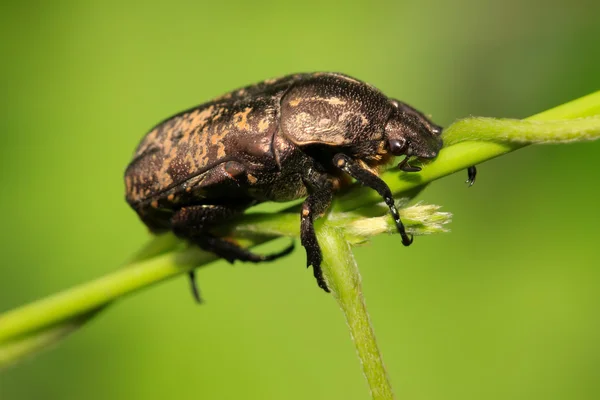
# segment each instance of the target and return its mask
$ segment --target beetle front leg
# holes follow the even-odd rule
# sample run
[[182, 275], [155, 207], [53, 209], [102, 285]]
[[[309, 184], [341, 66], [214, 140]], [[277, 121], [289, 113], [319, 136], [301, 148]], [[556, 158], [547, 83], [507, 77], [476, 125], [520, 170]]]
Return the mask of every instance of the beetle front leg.
[[317, 240], [314, 228], [314, 219], [324, 214], [331, 204], [333, 196], [333, 184], [326, 175], [310, 170], [308, 176], [303, 179], [305, 185], [308, 189], [309, 195], [303, 203], [301, 211], [301, 243], [305, 248], [307, 256], [307, 267], [313, 266], [313, 272], [319, 287], [328, 293], [330, 291], [323, 277], [321, 266], [322, 258], [321, 250]]
[[335, 166], [336, 166], [351, 176], [363, 185], [375, 190], [382, 196], [394, 219], [397, 229], [401, 236], [403, 245], [408, 247], [413, 241], [413, 236], [409, 237], [401, 220], [393, 198], [391, 191], [386, 183], [379, 177], [363, 167], [357, 162], [345, 155], [340, 153], [334, 156], [333, 161]]

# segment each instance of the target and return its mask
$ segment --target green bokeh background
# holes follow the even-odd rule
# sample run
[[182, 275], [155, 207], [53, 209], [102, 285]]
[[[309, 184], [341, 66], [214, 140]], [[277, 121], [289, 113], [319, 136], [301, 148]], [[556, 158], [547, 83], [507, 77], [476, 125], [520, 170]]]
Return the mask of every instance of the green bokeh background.
[[[2, 2], [0, 14], [0, 172], [2, 221], [0, 283], [0, 312], [115, 270], [148, 239], [148, 233], [123, 200], [122, 173], [139, 139], [154, 123], [171, 114], [248, 83], [297, 71], [332, 70], [353, 75], [432, 114], [442, 126], [467, 115], [524, 117], [600, 89], [600, 3], [596, 1], [502, 1], [498, 2], [425, 0], [408, 2], [157, 2]], [[600, 398], [600, 254], [598, 250], [600, 143], [529, 147], [480, 166], [477, 186], [467, 190], [462, 173], [434, 183], [419, 197], [454, 213], [452, 233], [418, 238], [410, 248], [403, 248], [397, 236], [381, 236], [355, 252], [363, 277], [364, 290], [382, 352], [398, 399], [594, 399]], [[206, 304], [195, 306], [183, 277], [126, 298], [63, 343], [0, 374], [0, 399], [366, 399], [369, 394], [342, 316], [332, 298], [317, 288], [301, 251], [270, 265], [215, 264], [198, 272]], [[274, 243], [260, 249], [265, 252], [284, 243]]]

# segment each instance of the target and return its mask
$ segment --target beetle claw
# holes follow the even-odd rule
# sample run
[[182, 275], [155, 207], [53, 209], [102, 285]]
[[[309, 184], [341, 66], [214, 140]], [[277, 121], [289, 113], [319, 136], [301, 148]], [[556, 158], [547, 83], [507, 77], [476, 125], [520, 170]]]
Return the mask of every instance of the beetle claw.
[[420, 167], [414, 167], [407, 164], [406, 165], [406, 166], [402, 168], [402, 171], [407, 172], [418, 172], [422, 170], [422, 168]]
[[407, 156], [396, 166], [401, 170], [403, 170], [407, 164], [408, 162], [408, 156]]
[[320, 248], [318, 247], [318, 243], [314, 242], [317, 244], [311, 244], [305, 245], [307, 256], [307, 269], [311, 266], [313, 267], [313, 273], [319, 287], [325, 291], [325, 292], [329, 293], [330, 291], [324, 279], [321, 267], [322, 257]]
[[467, 169], [468, 177], [467, 181], [466, 182], [469, 186], [470, 188], [475, 182], [477, 171], [476, 166], [472, 166]]
[[313, 273], [319, 287], [325, 291], [325, 292], [330, 293], [330, 290], [327, 285], [324, 279], [321, 267], [319, 264], [319, 266], [313, 265]]
[[201, 298], [199, 289], [197, 284], [195, 272], [196, 271], [192, 270], [188, 272], [188, 275], [192, 294], [195, 300], [198, 304], [202, 304], [203, 302], [202, 298]]
[[421, 171], [422, 168], [418, 167], [414, 167], [412, 166], [408, 163], [409, 157], [407, 156], [398, 164], [398, 168], [403, 171], [406, 172], [417, 172]]
[[414, 237], [415, 236], [411, 235], [410, 236], [405, 233], [402, 235], [402, 242], [404, 246], [409, 246], [413, 243]]

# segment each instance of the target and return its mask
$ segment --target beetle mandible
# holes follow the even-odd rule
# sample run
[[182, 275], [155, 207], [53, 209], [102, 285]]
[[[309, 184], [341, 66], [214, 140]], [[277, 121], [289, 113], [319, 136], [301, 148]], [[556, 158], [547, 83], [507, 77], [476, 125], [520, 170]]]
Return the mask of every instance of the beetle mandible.
[[[321, 270], [322, 257], [312, 222], [328, 210], [335, 190], [348, 184], [348, 176], [377, 191], [389, 207], [404, 245], [409, 246], [413, 239], [406, 233], [388, 185], [378, 177], [378, 172], [396, 156], [406, 156], [397, 166], [403, 171], [414, 172], [421, 169], [409, 164], [412, 158], [433, 159], [442, 147], [441, 128], [411, 106], [386, 96], [371, 85], [339, 73], [308, 73], [291, 75], [245, 87], [173, 116], [155, 126], [140, 143], [125, 173], [126, 200], [153, 233], [168, 231], [231, 262], [237, 260], [258, 262], [274, 260], [292, 251], [293, 244], [279, 253], [259, 255], [210, 233], [216, 226], [242, 213], [250, 206], [267, 201], [281, 202], [306, 197], [301, 209], [301, 242], [307, 252], [307, 266], [312, 266], [319, 287], [329, 292]], [[195, 298], [199, 299], [192, 272], [190, 276]]]

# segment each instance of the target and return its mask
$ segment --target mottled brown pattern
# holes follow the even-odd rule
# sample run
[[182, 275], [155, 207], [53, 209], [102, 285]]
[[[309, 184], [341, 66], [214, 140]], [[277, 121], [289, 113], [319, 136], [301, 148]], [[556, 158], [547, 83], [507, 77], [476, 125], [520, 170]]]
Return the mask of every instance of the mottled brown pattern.
[[249, 154], [256, 153], [256, 156], [267, 151], [273, 134], [276, 129], [274, 104], [267, 101], [249, 103], [240, 99], [235, 101], [215, 103], [186, 112], [169, 119], [152, 130], [140, 144], [126, 175], [127, 200], [132, 203], [142, 201], [152, 195], [167, 190], [173, 186], [183, 182], [221, 160], [236, 156], [247, 148]]
[[[307, 78], [311, 74], [297, 74], [275, 79], [271, 79], [230, 92], [212, 101], [176, 115], [162, 122], [149, 132], [139, 145], [132, 162], [126, 172], [126, 196], [129, 203], [136, 204], [144, 201], [157, 194], [166, 192], [222, 161], [238, 157], [246, 158], [250, 163], [270, 152], [276, 165], [279, 155], [272, 152], [271, 145], [273, 136], [278, 128], [278, 114], [280, 98], [293, 83]], [[184, 191], [192, 192], [188, 185]]]
[[304, 145], [312, 143], [326, 143], [333, 146], [347, 146], [360, 141], [380, 140], [383, 135], [383, 128], [392, 110], [388, 98], [378, 90], [353, 79], [338, 75], [324, 74], [317, 74], [313, 79], [300, 82], [288, 91], [282, 100], [281, 111], [284, 117], [281, 122], [283, 131], [290, 140], [299, 145]]

